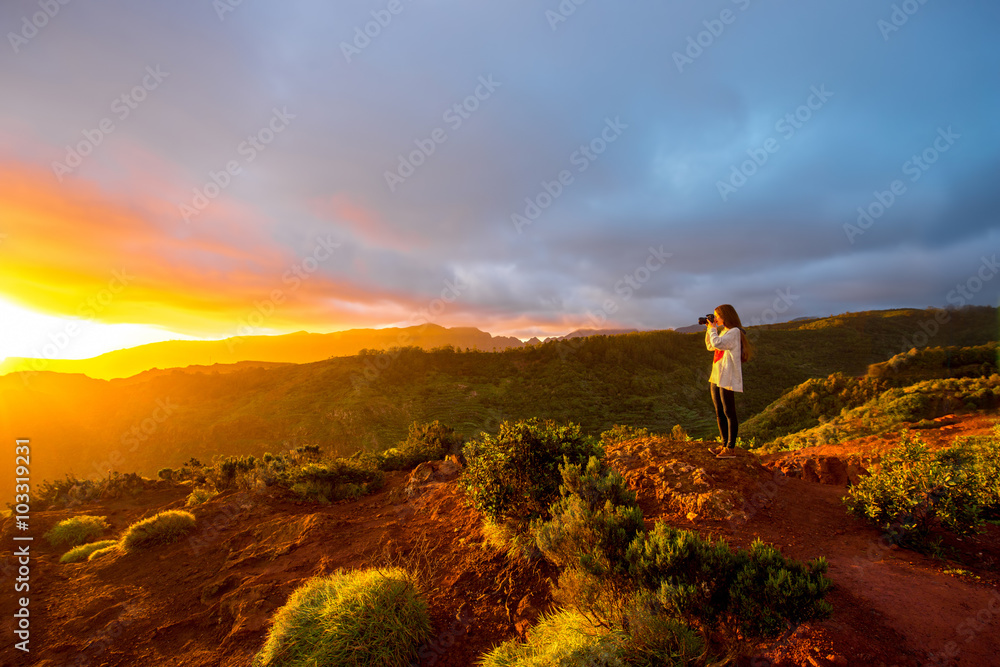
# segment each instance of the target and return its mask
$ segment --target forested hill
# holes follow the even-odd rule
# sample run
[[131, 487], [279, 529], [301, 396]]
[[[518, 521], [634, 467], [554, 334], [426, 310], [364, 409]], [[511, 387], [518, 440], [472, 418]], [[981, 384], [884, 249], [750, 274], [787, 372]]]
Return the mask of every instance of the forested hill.
[[[700, 334], [663, 331], [564, 340], [500, 352], [425, 351], [413, 348], [299, 364], [244, 369], [226, 373], [181, 370], [107, 381], [69, 374], [43, 373], [25, 376], [14, 374], [0, 378], [0, 422], [8, 436], [32, 438], [32, 475], [39, 480], [72, 472], [81, 478], [113, 470], [152, 474], [161, 467], [176, 466], [192, 457], [209, 460], [213, 454], [261, 454], [303, 444], [316, 444], [338, 454], [389, 447], [405, 436], [409, 423], [438, 419], [466, 434], [495, 429], [500, 420], [533, 416], [575, 421], [594, 434], [618, 422], [667, 432], [677, 423], [694, 435], [713, 435], [712, 411], [706, 384], [711, 361]], [[745, 393], [738, 402], [744, 420], [806, 379], [838, 372], [862, 376], [870, 364], [881, 362], [919, 341], [926, 345], [976, 345], [997, 339], [997, 309], [968, 307], [958, 311], [899, 310], [858, 313], [749, 329], [757, 354], [745, 368]]]

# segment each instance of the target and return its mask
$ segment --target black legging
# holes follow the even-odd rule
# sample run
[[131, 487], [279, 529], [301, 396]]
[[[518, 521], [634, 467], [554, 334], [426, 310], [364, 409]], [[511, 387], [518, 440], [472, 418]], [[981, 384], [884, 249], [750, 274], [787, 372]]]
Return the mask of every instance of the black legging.
[[735, 447], [738, 433], [738, 422], [735, 403], [735, 392], [729, 389], [721, 388], [714, 383], [710, 383], [712, 399], [715, 409], [720, 433], [726, 447]]

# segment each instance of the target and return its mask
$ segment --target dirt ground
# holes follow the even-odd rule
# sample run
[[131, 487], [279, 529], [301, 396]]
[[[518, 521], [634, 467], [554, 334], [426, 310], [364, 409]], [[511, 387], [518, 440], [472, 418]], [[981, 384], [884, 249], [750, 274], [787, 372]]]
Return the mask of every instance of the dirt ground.
[[[382, 491], [356, 501], [325, 505], [293, 501], [271, 493], [227, 493], [192, 509], [200, 526], [188, 539], [141, 553], [70, 565], [58, 564], [62, 549], [52, 549], [40, 536], [60, 519], [79, 513], [107, 516], [116, 535], [135, 521], [159, 511], [183, 507], [188, 487], [160, 481], [136, 498], [90, 504], [70, 510], [36, 512], [32, 516], [30, 657], [13, 648], [15, 594], [0, 596], [0, 626], [7, 640], [0, 647], [0, 665], [132, 667], [136, 665], [247, 666], [264, 642], [271, 615], [306, 578], [346, 568], [401, 564], [424, 572], [436, 637], [421, 649], [421, 665], [467, 666], [500, 641], [522, 635], [550, 604], [549, 579], [556, 574], [543, 563], [513, 559], [485, 542], [477, 513], [467, 508], [454, 482], [432, 482], [408, 500], [402, 491], [409, 473], [390, 473]], [[763, 467], [747, 452], [732, 460], [706, 459], [703, 442], [674, 443], [691, 451], [690, 465], [705, 468], [707, 478], [729, 486], [742, 470], [742, 505], [727, 518], [685, 511], [649, 483], [638, 492], [648, 522], [662, 520], [746, 547], [756, 536], [798, 559], [827, 558], [834, 586], [828, 597], [834, 609], [831, 619], [801, 627], [788, 643], [744, 662], [751, 667], [804, 665], [1000, 665], [1000, 527], [991, 524], [983, 534], [947, 542], [948, 561], [890, 546], [877, 531], [846, 514], [842, 501], [846, 488], [786, 478]], [[6, 520], [0, 538], [0, 587], [11, 592], [16, 574], [11, 551], [13, 526]], [[940, 437], [988, 429], [995, 418]], [[872, 451], [870, 443], [854, 443], [859, 451]]]

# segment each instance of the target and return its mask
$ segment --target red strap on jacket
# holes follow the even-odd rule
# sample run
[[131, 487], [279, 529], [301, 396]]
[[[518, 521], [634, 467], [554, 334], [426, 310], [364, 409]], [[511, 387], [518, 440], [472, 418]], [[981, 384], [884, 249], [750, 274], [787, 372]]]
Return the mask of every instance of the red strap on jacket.
[[717, 362], [723, 358], [724, 356], [724, 350], [715, 350], [714, 354], [713, 363]]

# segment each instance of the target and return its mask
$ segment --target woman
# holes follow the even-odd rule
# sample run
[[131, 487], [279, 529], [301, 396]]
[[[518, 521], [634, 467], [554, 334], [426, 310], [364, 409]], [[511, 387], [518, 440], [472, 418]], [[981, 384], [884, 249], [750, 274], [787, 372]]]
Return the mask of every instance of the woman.
[[[739, 317], [732, 305], [724, 304], [714, 310], [714, 319], [707, 323], [705, 342], [707, 349], [715, 352], [710, 380], [711, 393], [723, 445], [716, 453], [718, 458], [734, 458], [738, 431], [738, 423], [735, 404], [735, 392], [743, 392], [742, 366], [750, 357], [751, 347], [747, 339]], [[718, 333], [721, 326], [722, 334]]]

